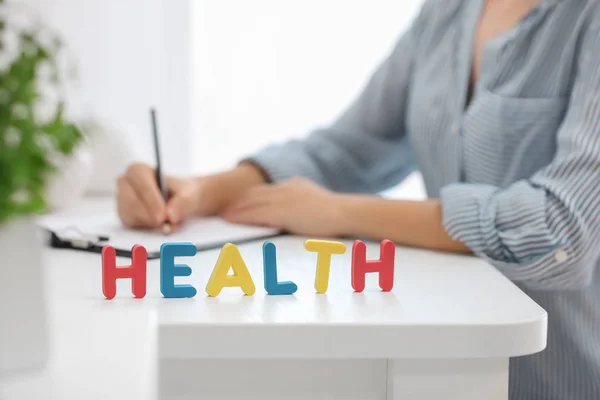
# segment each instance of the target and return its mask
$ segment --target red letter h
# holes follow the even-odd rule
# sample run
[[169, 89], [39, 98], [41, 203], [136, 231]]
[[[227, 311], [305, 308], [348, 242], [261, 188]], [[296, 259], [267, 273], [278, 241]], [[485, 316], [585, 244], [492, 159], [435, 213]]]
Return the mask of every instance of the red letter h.
[[113, 299], [116, 295], [116, 279], [132, 278], [132, 292], [135, 298], [143, 298], [146, 294], [147, 251], [142, 245], [135, 245], [132, 249], [132, 264], [127, 266], [116, 266], [116, 251], [114, 247], [106, 245], [102, 250], [102, 287], [104, 296], [108, 299]]
[[366, 273], [370, 273], [379, 272], [379, 286], [384, 291], [391, 291], [394, 283], [394, 272], [395, 266], [394, 262], [395, 256], [395, 244], [389, 240], [382, 241], [380, 245], [380, 260], [366, 260], [366, 246], [364, 242], [357, 240], [353, 244], [352, 253], [351, 280], [351, 285], [356, 292], [362, 292], [365, 287], [365, 277]]

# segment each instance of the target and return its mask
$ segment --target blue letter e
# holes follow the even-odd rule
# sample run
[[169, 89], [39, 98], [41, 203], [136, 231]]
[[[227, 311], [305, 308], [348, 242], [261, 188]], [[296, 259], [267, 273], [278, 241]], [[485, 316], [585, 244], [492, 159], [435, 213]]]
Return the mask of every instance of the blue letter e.
[[176, 256], [186, 256], [190, 257], [195, 255], [197, 251], [196, 245], [189, 243], [163, 243], [160, 249], [160, 290], [164, 297], [169, 298], [179, 298], [194, 297], [197, 292], [193, 285], [188, 284], [174, 285], [174, 278], [177, 276], [190, 276], [192, 272], [191, 268], [185, 264], [175, 264], [174, 260]]
[[264, 284], [266, 292], [270, 295], [289, 295], [295, 293], [297, 290], [297, 285], [292, 282], [278, 282], [276, 256], [276, 247], [274, 243], [270, 242], [264, 242], [263, 247]]

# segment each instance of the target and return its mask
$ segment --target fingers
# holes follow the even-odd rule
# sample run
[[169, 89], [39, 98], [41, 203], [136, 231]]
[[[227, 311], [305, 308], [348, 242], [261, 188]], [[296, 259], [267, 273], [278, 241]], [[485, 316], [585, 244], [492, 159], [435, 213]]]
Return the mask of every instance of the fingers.
[[200, 194], [201, 188], [199, 181], [196, 179], [186, 179], [172, 178], [167, 178], [167, 186], [169, 190], [170, 196], [166, 206], [166, 211], [167, 219], [173, 224], [179, 224], [198, 211], [201, 198]]
[[277, 204], [281, 194], [279, 186], [269, 185], [262, 185], [249, 190], [239, 202], [226, 210], [223, 216], [226, 220], [234, 223], [281, 228], [282, 222], [281, 213]]
[[146, 208], [140, 206], [141, 202], [136, 192], [125, 177], [121, 177], [118, 182], [117, 189], [117, 210], [119, 217], [124, 225], [130, 228], [143, 228], [154, 227], [156, 226], [155, 222], [148, 212]]
[[171, 197], [181, 190], [181, 186], [183, 185], [182, 180], [179, 178], [169, 176], [165, 176], [167, 177], [164, 177], [165, 184], [167, 187], [168, 196]]
[[236, 212], [229, 212], [224, 215], [225, 219], [230, 222], [239, 224], [263, 226], [274, 228], [283, 228], [283, 225], [280, 213], [269, 204], [264, 205], [251, 208], [246, 208]]
[[177, 194], [170, 199], [167, 205], [167, 217], [170, 223], [175, 224], [180, 224], [181, 222], [192, 214], [195, 208], [195, 199], [192, 197], [184, 194], [186, 193]]
[[154, 169], [144, 165], [138, 164], [134, 164], [128, 168], [125, 178], [130, 186], [135, 192], [139, 201], [138, 206], [143, 206], [152, 222], [153, 227], [163, 222], [166, 218], [165, 201], [160, 192], [157, 183]]

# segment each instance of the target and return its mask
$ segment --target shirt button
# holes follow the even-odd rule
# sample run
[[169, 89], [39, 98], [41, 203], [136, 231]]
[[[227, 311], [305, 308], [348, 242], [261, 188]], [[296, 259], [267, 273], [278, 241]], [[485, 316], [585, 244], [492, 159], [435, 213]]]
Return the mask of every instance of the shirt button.
[[568, 255], [565, 250], [563, 250], [561, 249], [555, 253], [555, 260], [560, 263], [562, 263], [568, 260]]

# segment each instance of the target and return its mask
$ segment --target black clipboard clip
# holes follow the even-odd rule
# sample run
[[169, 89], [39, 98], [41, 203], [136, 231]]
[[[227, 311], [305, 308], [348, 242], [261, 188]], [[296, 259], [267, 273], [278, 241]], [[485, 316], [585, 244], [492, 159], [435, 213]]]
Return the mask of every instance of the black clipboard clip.
[[[47, 242], [50, 247], [56, 249], [63, 249], [76, 250], [97, 253], [101, 253], [103, 248], [110, 239], [109, 236], [84, 234], [76, 228], [70, 227], [58, 233], [48, 229], [45, 229], [48, 236]], [[78, 233], [79, 237], [75, 238], [71, 238], [63, 237], [64, 233], [62, 232], [70, 230]], [[117, 249], [117, 256], [125, 257], [130, 256], [130, 252]]]

